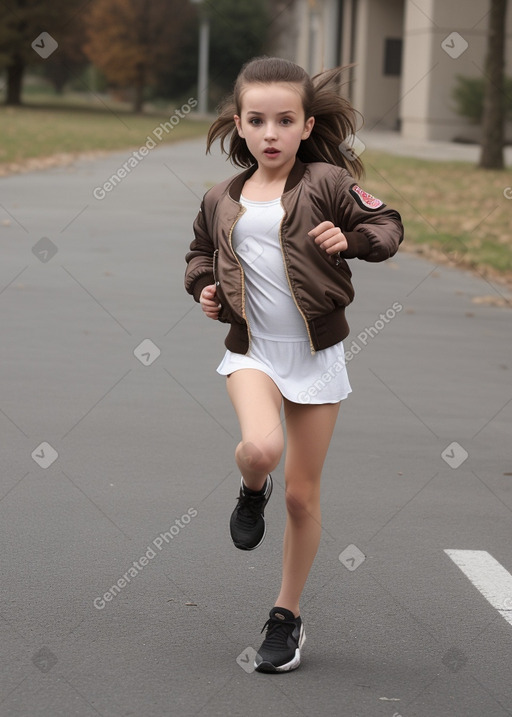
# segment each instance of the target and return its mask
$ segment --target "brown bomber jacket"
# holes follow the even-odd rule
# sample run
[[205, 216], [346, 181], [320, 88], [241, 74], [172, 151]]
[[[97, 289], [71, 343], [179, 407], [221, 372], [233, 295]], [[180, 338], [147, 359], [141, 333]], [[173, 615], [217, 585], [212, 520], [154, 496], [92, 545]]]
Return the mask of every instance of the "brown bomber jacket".
[[[280, 229], [280, 242], [292, 296], [305, 322], [312, 352], [328, 348], [347, 337], [349, 329], [345, 316], [345, 307], [352, 301], [354, 293], [347, 259], [356, 258], [371, 262], [384, 261], [395, 254], [403, 238], [403, 228], [399, 213], [363, 191], [345, 169], [322, 162], [304, 164], [298, 159], [288, 177], [281, 200], [285, 212]], [[215, 186], [205, 194], [199, 213], [194, 223], [195, 237], [186, 256], [185, 288], [198, 302], [203, 287], [215, 283], [220, 305], [219, 321], [232, 325], [225, 341], [226, 347], [236, 353], [248, 353], [250, 342], [250, 329], [245, 318], [245, 286], [243, 269], [232, 247], [231, 238], [234, 225], [245, 210], [239, 201], [244, 183], [255, 170], [254, 166]], [[344, 233], [349, 247], [338, 255], [329, 255], [307, 235], [310, 230], [326, 219], [332, 222]]]

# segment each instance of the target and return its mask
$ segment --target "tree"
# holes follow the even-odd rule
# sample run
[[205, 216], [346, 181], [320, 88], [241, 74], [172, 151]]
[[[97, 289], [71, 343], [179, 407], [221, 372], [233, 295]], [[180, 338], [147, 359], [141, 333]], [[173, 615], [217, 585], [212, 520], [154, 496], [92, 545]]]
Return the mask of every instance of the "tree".
[[133, 110], [140, 113], [143, 109], [144, 97], [147, 86], [153, 81], [162, 65], [171, 62], [180, 45], [180, 29], [194, 10], [188, 0], [94, 0], [87, 19], [87, 39], [84, 49], [88, 57], [104, 74], [109, 82], [120, 88], [129, 88], [133, 90]]
[[155, 84], [152, 89], [155, 96], [176, 99], [182, 97], [188, 97], [195, 92], [198, 74], [198, 19], [197, 10], [181, 28], [179, 53], [174, 56], [172, 63], [163, 63], [158, 70]]
[[7, 78], [6, 105], [21, 105], [23, 79], [26, 67], [46, 60], [38, 56], [31, 45], [42, 32], [48, 32], [59, 44], [65, 33], [65, 22], [75, 12], [80, 0], [11, 0], [8, 4], [0, 2], [0, 69], [5, 69]]
[[504, 163], [505, 88], [504, 77], [507, 0], [490, 0], [490, 7], [488, 40], [485, 73], [485, 81], [481, 151], [479, 167], [489, 169], [504, 169]]
[[216, 0], [206, 3], [211, 20], [211, 47], [210, 78], [211, 82], [219, 87], [223, 94], [231, 89], [242, 65], [247, 61], [265, 52], [267, 45], [267, 39], [271, 22], [266, 2], [254, 2], [254, 0]]
[[57, 94], [62, 94], [66, 85], [72, 78], [80, 75], [86, 68], [89, 64], [88, 59], [83, 51], [83, 18], [76, 16], [66, 25], [66, 30], [59, 39], [59, 45], [58, 50], [49, 57], [44, 66], [44, 75], [52, 84]]
[[[269, 0], [202, 0], [199, 12], [207, 14], [210, 26], [209, 72], [209, 105], [214, 106], [232, 89], [234, 81], [242, 65], [248, 60], [267, 51], [268, 45], [269, 31], [275, 24], [269, 9]], [[198, 62], [198, 16], [196, 12], [182, 29], [180, 37], [180, 52], [175, 56], [172, 66], [162, 68], [158, 76], [158, 90], [162, 96], [173, 97], [197, 92]], [[273, 3], [272, 11], [276, 16], [281, 12], [279, 4]]]

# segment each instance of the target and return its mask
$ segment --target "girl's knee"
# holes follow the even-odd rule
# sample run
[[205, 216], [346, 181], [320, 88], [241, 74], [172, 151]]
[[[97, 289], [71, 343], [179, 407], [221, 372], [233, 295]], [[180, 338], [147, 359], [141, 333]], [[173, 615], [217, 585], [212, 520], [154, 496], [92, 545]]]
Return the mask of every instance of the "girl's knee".
[[255, 440], [251, 441], [240, 442], [236, 451], [236, 457], [239, 464], [249, 470], [256, 472], [271, 472], [276, 467], [280, 460], [283, 447], [276, 442], [265, 440]]
[[305, 480], [300, 482], [295, 482], [286, 486], [285, 497], [287, 512], [293, 518], [300, 519], [317, 513], [320, 502], [319, 486], [316, 481], [309, 480]]

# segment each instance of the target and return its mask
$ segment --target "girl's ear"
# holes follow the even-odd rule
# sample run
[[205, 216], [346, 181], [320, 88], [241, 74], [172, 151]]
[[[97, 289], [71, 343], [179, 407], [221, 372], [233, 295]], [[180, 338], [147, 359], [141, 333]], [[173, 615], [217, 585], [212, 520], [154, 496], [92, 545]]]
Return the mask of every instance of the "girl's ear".
[[312, 131], [315, 122], [315, 118], [313, 117], [309, 117], [305, 123], [304, 130], [303, 135], [302, 133], [301, 139], [303, 140], [307, 139], [310, 135]]
[[241, 138], [245, 138], [244, 137], [241, 127], [241, 121], [239, 116], [238, 115], [234, 115], [234, 120], [238, 133]]

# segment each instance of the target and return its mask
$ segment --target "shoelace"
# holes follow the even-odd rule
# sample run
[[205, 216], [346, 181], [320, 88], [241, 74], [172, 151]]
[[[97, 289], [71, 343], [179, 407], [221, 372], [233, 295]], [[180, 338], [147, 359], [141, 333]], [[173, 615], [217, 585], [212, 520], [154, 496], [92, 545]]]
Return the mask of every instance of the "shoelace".
[[261, 632], [268, 628], [266, 636], [265, 635], [264, 645], [279, 649], [288, 647], [288, 638], [296, 625], [295, 621], [289, 620], [284, 620], [273, 618], [269, 618], [263, 627]]
[[255, 496], [239, 495], [238, 500], [238, 518], [243, 522], [252, 524], [261, 514], [262, 505], [265, 500], [265, 496]]

